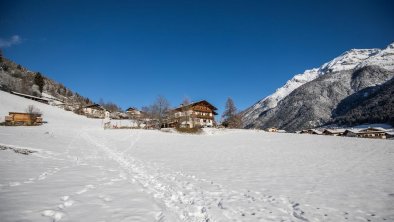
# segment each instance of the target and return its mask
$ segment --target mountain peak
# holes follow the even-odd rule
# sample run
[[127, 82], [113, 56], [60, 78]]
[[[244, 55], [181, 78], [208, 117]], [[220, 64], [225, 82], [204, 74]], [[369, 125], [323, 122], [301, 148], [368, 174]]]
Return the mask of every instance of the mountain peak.
[[245, 126], [249, 125], [259, 117], [261, 113], [276, 107], [279, 102], [286, 97], [293, 91], [304, 84], [328, 73], [357, 69], [364, 66], [371, 65], [376, 65], [382, 68], [390, 70], [394, 70], [394, 42], [382, 50], [377, 48], [369, 49], [352, 49], [343, 53], [339, 56], [317, 68], [305, 70], [304, 73], [295, 75], [292, 79], [288, 80], [285, 85], [278, 89], [272, 94], [259, 101], [244, 111], [242, 116], [244, 121]]

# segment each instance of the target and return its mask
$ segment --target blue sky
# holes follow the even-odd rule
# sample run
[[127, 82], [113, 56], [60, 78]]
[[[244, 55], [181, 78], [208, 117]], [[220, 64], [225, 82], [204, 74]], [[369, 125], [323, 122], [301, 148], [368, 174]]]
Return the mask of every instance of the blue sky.
[[0, 38], [3, 43], [3, 52], [5, 56], [34, 71], [39, 71], [49, 77], [62, 83], [73, 90], [96, 101], [102, 98], [106, 101], [112, 101], [124, 108], [131, 106], [139, 107], [151, 104], [159, 94], [170, 100], [172, 106], [178, 106], [185, 96], [195, 101], [205, 99], [217, 106], [222, 111], [227, 97], [232, 97], [240, 110], [245, 109], [260, 99], [272, 93], [294, 75], [318, 66], [351, 48], [382, 48], [394, 41], [394, 1], [373, 0], [369, 1], [218, 1], [156, 1], [152, 0], [116, 1], [83, 1], [61, 0], [35, 1], [1, 0], [0, 5]]

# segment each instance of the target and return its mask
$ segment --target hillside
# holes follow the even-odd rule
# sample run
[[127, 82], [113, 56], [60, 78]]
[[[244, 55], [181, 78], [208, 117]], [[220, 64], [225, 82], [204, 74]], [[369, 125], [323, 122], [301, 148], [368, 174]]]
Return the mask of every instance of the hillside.
[[53, 98], [64, 103], [68, 105], [71, 110], [73, 110], [85, 105], [93, 103], [90, 99], [82, 96], [61, 84], [39, 73], [43, 76], [44, 80], [43, 92], [41, 93], [39, 89], [38, 85], [35, 84], [34, 79], [39, 72], [34, 72], [29, 70], [21, 65], [17, 64], [14, 62], [5, 58], [1, 58], [0, 63], [0, 90], [9, 91], [14, 91], [39, 97], [43, 96], [49, 98]]
[[377, 122], [385, 122], [389, 123], [394, 126], [394, 78], [383, 84], [372, 87], [368, 87], [348, 97], [340, 102], [337, 107], [333, 112], [333, 119], [332, 123], [339, 125], [354, 125], [366, 123]]

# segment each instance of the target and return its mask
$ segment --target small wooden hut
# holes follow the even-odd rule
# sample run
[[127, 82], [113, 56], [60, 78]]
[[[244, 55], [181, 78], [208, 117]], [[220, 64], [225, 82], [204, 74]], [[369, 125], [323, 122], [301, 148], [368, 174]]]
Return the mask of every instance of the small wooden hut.
[[43, 121], [42, 120], [41, 114], [28, 113], [10, 112], [9, 111], [9, 115], [5, 117], [5, 124], [8, 125], [41, 125]]

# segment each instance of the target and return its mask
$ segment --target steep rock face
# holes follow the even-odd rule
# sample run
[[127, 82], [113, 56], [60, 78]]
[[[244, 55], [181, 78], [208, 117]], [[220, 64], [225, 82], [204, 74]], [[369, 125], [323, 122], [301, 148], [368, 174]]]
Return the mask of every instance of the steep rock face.
[[351, 70], [344, 70], [331, 73], [322, 76], [310, 82], [303, 85], [292, 92], [285, 98], [274, 108], [268, 112], [260, 116], [254, 124], [249, 127], [265, 128], [275, 126], [290, 131], [294, 131], [323, 125], [331, 121], [333, 111], [342, 100], [355, 93], [366, 88], [382, 84], [394, 77], [394, 73], [377, 66], [367, 66], [355, 71]]
[[[262, 123], [266, 121], [276, 113], [275, 109], [281, 101], [292, 93], [292, 92], [305, 84], [310, 82], [325, 75], [332, 75], [342, 79], [340, 72], [341, 73], [353, 74], [354, 70], [360, 70], [359, 72], [355, 73], [351, 80], [351, 89], [355, 92], [371, 85], [382, 83], [379, 79], [380, 73], [374, 73], [363, 68], [376, 66], [388, 70], [394, 70], [394, 42], [384, 49], [353, 49], [346, 52], [331, 61], [324, 64], [318, 68], [307, 70], [302, 74], [299, 74], [295, 76], [282, 87], [276, 90], [276, 92], [259, 101], [241, 113], [245, 129], [246, 128], [260, 127], [263, 125], [270, 125]], [[315, 112], [320, 112], [319, 108], [313, 108], [318, 110], [312, 110], [310, 112], [304, 112], [304, 115], [311, 115]], [[366, 75], [372, 75], [372, 78], [364, 78]], [[315, 120], [313, 125], [314, 125], [322, 121]], [[336, 82], [331, 80], [327, 82], [328, 86], [330, 82]], [[377, 77], [375, 83], [373, 82], [375, 78], [373, 77]], [[335, 91], [335, 89], [331, 89], [331, 91]], [[329, 92], [321, 92], [325, 94]]]

